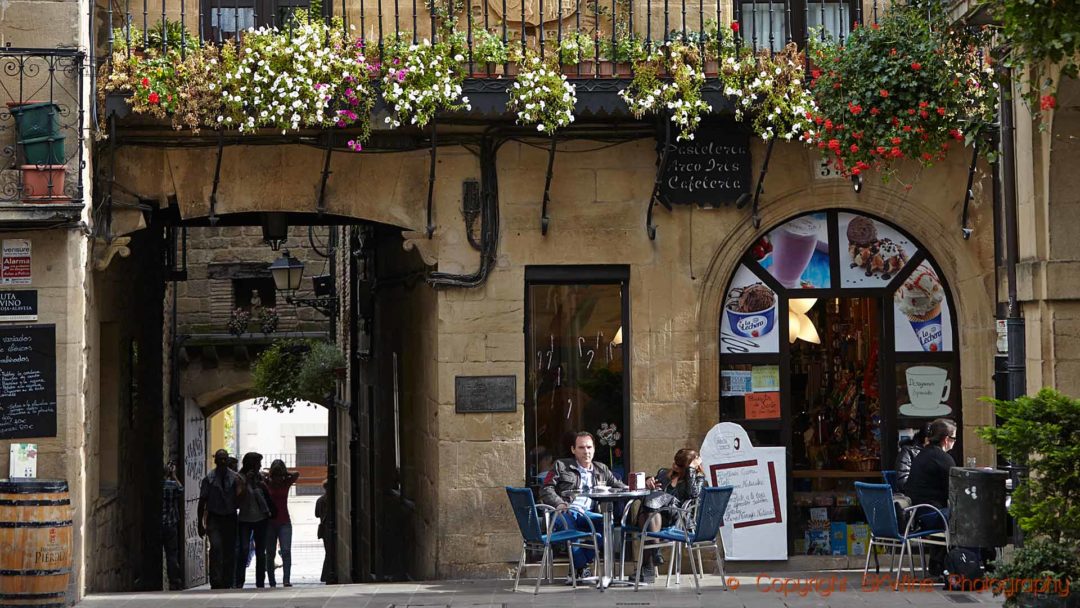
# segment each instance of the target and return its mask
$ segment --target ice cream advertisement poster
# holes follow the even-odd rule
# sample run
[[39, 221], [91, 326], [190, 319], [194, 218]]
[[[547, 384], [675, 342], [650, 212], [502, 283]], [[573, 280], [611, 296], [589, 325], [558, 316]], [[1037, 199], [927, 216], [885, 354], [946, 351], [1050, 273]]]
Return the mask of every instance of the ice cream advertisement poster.
[[778, 339], [777, 294], [763, 284], [760, 278], [744, 265], [740, 265], [730, 285], [725, 299], [721, 327], [721, 352], [730, 354], [777, 353], [779, 345]]
[[895, 350], [899, 352], [952, 352], [953, 342], [951, 312], [944, 288], [937, 274], [929, 262], [924, 261], [907, 276], [893, 296], [894, 320]]
[[759, 243], [753, 248], [752, 253], [759, 263], [764, 268], [787, 289], [831, 288], [827, 215], [823, 213], [814, 213], [793, 219], [774, 229]]
[[841, 286], [847, 288], [880, 288], [889, 284], [917, 251], [917, 247], [904, 235], [889, 225], [861, 215], [849, 213], [838, 213], [838, 225]]

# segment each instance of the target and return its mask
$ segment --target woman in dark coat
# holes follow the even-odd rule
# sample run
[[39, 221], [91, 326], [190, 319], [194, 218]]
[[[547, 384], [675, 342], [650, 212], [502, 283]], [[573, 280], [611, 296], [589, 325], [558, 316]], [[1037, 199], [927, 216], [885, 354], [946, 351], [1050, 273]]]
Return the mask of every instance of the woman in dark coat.
[[[705, 485], [705, 476], [701, 459], [697, 451], [689, 448], [683, 448], [675, 454], [671, 468], [658, 470], [657, 476], [646, 478], [646, 487], [654, 492], [645, 499], [638, 514], [637, 523], [639, 527], [654, 531], [677, 524], [678, 508], [689, 504], [699, 498]], [[659, 557], [657, 550], [648, 550], [644, 555], [642, 569], [642, 578], [648, 580], [655, 577], [655, 566]], [[659, 517], [652, 516], [659, 512]], [[671, 497], [666, 498], [661, 493]]]

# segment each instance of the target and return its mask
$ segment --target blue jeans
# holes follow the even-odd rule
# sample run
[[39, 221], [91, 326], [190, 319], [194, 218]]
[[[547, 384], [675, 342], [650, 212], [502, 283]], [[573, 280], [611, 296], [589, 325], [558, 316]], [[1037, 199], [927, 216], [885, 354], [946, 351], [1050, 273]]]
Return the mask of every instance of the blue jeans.
[[930, 509], [920, 509], [917, 513], [917, 529], [922, 530], [940, 530], [945, 528], [945, 523], [942, 519], [942, 515], [947, 519], [950, 515], [950, 508], [946, 507], [940, 509], [941, 515], [937, 512]]
[[[593, 524], [597, 531], [597, 541], [601, 547], [603, 542], [602, 531], [600, 522], [602, 517], [600, 514], [591, 512], [587, 515], [579, 511], [568, 510], [563, 512], [568, 526], [579, 531], [590, 532], [588, 520], [593, 520]], [[594, 560], [595, 554], [593, 550], [575, 546], [572, 550], [574, 568], [579, 570]], [[563, 518], [556, 516], [553, 531], [558, 531], [564, 529]]]
[[275, 554], [276, 548], [280, 543], [280, 553], [282, 558], [283, 584], [290, 584], [292, 526], [289, 522], [282, 524], [270, 523], [267, 528], [266, 555], [266, 565], [270, 586], [276, 586], [274, 567]]

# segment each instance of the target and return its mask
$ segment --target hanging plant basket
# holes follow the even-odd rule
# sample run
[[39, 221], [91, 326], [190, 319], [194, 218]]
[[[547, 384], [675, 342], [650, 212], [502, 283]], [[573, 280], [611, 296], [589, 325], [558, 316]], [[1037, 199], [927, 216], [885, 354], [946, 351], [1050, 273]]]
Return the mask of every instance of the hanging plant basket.
[[346, 368], [346, 359], [335, 345], [320, 340], [278, 340], [259, 355], [253, 365], [253, 390], [256, 395], [256, 404], [266, 409], [273, 409], [280, 412], [291, 412], [298, 401], [325, 403], [331, 397], [339, 378], [338, 371]]

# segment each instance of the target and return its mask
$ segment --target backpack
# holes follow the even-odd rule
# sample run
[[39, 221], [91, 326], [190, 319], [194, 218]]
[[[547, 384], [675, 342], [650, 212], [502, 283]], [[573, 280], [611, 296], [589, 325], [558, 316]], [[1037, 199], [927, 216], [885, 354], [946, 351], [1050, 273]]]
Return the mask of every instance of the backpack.
[[965, 588], [965, 584], [970, 589], [973, 581], [985, 578], [986, 574], [980, 550], [975, 548], [961, 547], [952, 547], [945, 556], [944, 566], [945, 586], [947, 590], [961, 590]]

